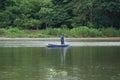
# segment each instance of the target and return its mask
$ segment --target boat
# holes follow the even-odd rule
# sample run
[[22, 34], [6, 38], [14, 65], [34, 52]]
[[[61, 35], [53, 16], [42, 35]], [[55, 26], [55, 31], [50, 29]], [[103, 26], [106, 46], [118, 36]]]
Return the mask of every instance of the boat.
[[47, 47], [69, 47], [71, 45], [66, 44], [60, 45], [62, 44], [48, 44]]

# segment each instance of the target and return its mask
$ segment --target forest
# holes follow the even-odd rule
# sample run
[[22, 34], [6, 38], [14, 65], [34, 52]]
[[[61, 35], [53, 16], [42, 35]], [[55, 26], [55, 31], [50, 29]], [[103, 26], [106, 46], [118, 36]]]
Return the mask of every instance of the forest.
[[120, 28], [120, 0], [0, 0], [0, 28], [7, 28], [5, 29], [14, 28], [36, 30], [40, 29], [53, 28], [68, 28], [70, 29], [78, 27], [86, 26], [90, 28], [97, 28], [95, 29], [102, 28], [108, 28], [110, 27], [118, 29]]

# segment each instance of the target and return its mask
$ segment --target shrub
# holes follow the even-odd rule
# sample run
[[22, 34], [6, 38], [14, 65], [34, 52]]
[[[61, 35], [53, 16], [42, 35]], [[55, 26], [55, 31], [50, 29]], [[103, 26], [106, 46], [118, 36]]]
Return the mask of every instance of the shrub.
[[11, 28], [7, 30], [8, 32], [13, 33], [20, 33], [21, 31], [17, 28]]
[[58, 28], [51, 28], [44, 30], [21, 30], [17, 28], [4, 29], [0, 29], [0, 36], [3, 37], [1, 36], [8, 37], [30, 37], [34, 38], [41, 37], [57, 37], [61, 35], [61, 33], [64, 33], [66, 37], [105, 37], [103, 36], [108, 37], [120, 37], [120, 30], [117, 30], [113, 28], [101, 28], [103, 29], [90, 28], [83, 26], [75, 28], [72, 29]]
[[26, 35], [24, 31], [22, 30], [17, 29], [19, 28], [11, 28], [7, 30], [7, 37], [25, 37]]
[[97, 29], [85, 27], [77, 27], [79, 28], [74, 28], [70, 30], [71, 35], [74, 37], [98, 37], [99, 35], [99, 37], [103, 35], [101, 31]]
[[0, 29], [0, 35], [4, 35], [6, 33], [5, 29]]
[[81, 37], [85, 37], [88, 36], [89, 32], [89, 28], [85, 27], [77, 27], [79, 28], [74, 28], [70, 30], [71, 35], [75, 37], [79, 37], [77, 36]]
[[47, 29], [47, 34], [50, 35], [62, 35], [60, 34], [64, 31], [62, 29], [58, 28], [49, 28], [51, 29]]
[[89, 37], [102, 37], [103, 35], [102, 31], [98, 30], [100, 29], [90, 28], [89, 31]]
[[102, 34], [103, 32], [104, 36], [111, 37], [119, 37], [120, 35], [120, 30], [117, 30], [111, 27], [112, 28], [102, 29]]

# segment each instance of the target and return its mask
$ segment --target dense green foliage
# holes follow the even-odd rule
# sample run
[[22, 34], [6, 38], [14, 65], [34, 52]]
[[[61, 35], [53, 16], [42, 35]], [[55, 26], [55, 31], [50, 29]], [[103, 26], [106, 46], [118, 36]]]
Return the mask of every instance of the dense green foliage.
[[119, 28], [120, 26], [120, 0], [0, 0], [0, 28], [5, 28], [16, 27], [22, 29], [43, 29], [53, 27], [51, 28], [63, 27], [72, 28], [76, 26], [85, 26], [98, 28], [103, 27], [112, 27]]
[[17, 28], [4, 29], [0, 29], [0, 37], [25, 37], [34, 38], [49, 37], [58, 37], [62, 34], [60, 33], [64, 33], [66, 37], [119, 37], [120, 35], [120, 30], [114, 29], [115, 28], [110, 28], [102, 29], [104, 28], [100, 29], [90, 28], [83, 26], [80, 27], [71, 29], [59, 28], [51, 28], [44, 30], [21, 30]]

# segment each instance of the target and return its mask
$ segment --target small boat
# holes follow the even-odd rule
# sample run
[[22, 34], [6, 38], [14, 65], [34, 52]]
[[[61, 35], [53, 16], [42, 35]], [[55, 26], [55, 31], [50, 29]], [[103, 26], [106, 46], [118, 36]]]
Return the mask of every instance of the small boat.
[[71, 45], [65, 44], [63, 45], [59, 44], [48, 44], [47, 47], [69, 47]]

